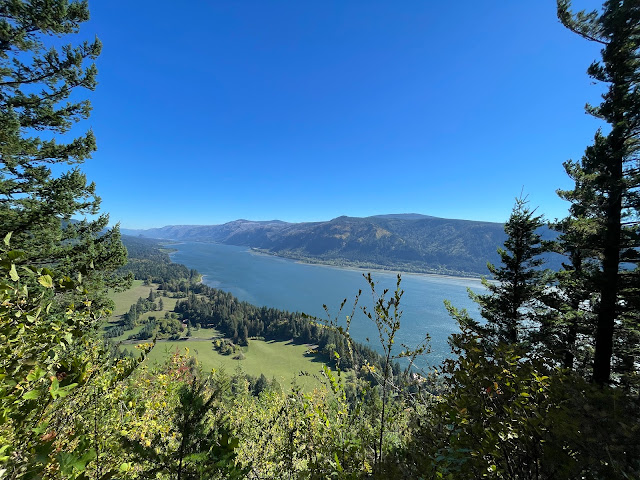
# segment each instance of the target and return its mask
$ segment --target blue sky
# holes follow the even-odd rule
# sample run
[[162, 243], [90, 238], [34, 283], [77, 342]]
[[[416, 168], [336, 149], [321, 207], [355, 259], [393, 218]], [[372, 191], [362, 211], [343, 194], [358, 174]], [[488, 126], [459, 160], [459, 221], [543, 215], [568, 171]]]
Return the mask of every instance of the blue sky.
[[[91, 21], [83, 25], [82, 36], [97, 35], [105, 45], [98, 63], [100, 85], [89, 97], [94, 105], [93, 116], [81, 126], [95, 130], [99, 149], [83, 168], [96, 184], [105, 211], [125, 228], [142, 228], [175, 224], [215, 224], [237, 219], [304, 221], [325, 220], [341, 215], [359, 216], [412, 212], [444, 217], [499, 221], [507, 219], [515, 198], [522, 190], [547, 218], [565, 216], [567, 204], [556, 197], [555, 189], [571, 187], [561, 162], [579, 158], [601, 123], [583, 113], [585, 102], [597, 103], [603, 86], [594, 85], [584, 71], [599, 55], [598, 48], [564, 29], [555, 18], [555, 1], [506, 2], [502, 0], [441, 2], [413, 1], [207, 1], [91, 0]], [[574, 7], [595, 8], [597, 1], [576, 2]]]

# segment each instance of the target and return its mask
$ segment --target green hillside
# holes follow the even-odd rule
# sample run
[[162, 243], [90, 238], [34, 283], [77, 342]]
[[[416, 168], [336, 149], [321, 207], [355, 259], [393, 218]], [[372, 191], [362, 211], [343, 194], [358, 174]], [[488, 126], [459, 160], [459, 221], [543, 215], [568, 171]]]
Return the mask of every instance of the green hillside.
[[329, 221], [305, 223], [289, 223], [277, 221], [261, 222], [239, 220], [222, 225], [202, 226], [171, 226], [141, 231], [125, 231], [129, 233], [156, 238], [186, 241], [208, 241], [256, 248], [264, 252], [295, 259], [336, 265], [381, 268], [413, 272], [450, 274], [480, 276], [486, 274], [486, 263], [499, 261], [495, 250], [505, 239], [503, 225], [498, 223], [446, 219], [414, 214], [401, 215], [383, 215], [363, 218], [351, 217], [339, 217]]

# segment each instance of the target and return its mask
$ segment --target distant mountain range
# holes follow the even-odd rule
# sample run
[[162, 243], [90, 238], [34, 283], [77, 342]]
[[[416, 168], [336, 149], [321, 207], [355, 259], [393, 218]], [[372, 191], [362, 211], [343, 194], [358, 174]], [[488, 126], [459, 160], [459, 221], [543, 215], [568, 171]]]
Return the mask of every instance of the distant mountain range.
[[[486, 262], [498, 263], [497, 247], [502, 245], [506, 237], [501, 223], [486, 222], [440, 218], [417, 214], [392, 214], [361, 218], [343, 216], [324, 222], [290, 223], [277, 220], [269, 221], [251, 221], [242, 219], [219, 225], [198, 226], [194, 225], [176, 225], [144, 230], [122, 229], [122, 234], [168, 240], [210, 242], [250, 247], [266, 253], [310, 262], [369, 268], [379, 268], [409, 272], [436, 273], [478, 276], [488, 274]], [[545, 238], [552, 233], [546, 231]]]

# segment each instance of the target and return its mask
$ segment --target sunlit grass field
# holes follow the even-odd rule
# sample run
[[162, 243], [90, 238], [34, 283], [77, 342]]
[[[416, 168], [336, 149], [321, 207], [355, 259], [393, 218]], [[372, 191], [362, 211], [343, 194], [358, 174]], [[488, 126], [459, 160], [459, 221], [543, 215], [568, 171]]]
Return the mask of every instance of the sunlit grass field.
[[[281, 342], [258, 340], [250, 340], [248, 347], [241, 347], [245, 358], [241, 360], [235, 360], [232, 355], [223, 355], [214, 350], [212, 340], [198, 340], [165, 341], [158, 342], [145, 361], [152, 363], [162, 362], [171, 354], [177, 350], [181, 353], [187, 352], [197, 359], [204, 372], [209, 372], [213, 369], [222, 370], [229, 374], [234, 374], [238, 366], [244, 372], [253, 376], [259, 376], [262, 372], [270, 380], [275, 377], [283, 389], [289, 388], [295, 383], [306, 391], [321, 386], [322, 363], [315, 356], [306, 354], [307, 347], [303, 345], [297, 345], [286, 342]], [[126, 344], [121, 347], [130, 351], [135, 351], [134, 344]]]
[[131, 288], [123, 292], [111, 292], [109, 297], [115, 302], [115, 307], [112, 313], [112, 318], [123, 314], [127, 312], [132, 304], [136, 303], [139, 297], [147, 297], [150, 290], [150, 286], [144, 286], [142, 280], [134, 280]]
[[[251, 339], [248, 347], [241, 347], [245, 359], [239, 360], [233, 359], [234, 355], [223, 355], [214, 349], [213, 340], [223, 337], [216, 329], [201, 328], [193, 329], [190, 339], [185, 336], [179, 340], [159, 340], [145, 361], [151, 363], [161, 363], [171, 354], [177, 350], [182, 353], [187, 353], [197, 359], [204, 372], [209, 372], [213, 369], [225, 371], [232, 375], [239, 367], [247, 374], [258, 376], [263, 373], [270, 381], [274, 377], [284, 389], [290, 388], [294, 383], [307, 391], [320, 386], [321, 380], [322, 363], [317, 356], [307, 354], [308, 347], [283, 341], [270, 341]], [[119, 323], [122, 315], [141, 297], [147, 298], [151, 287], [157, 291], [157, 285], [145, 286], [138, 279], [128, 291], [112, 294], [115, 306], [112, 316], [105, 322], [104, 329]], [[143, 320], [151, 315], [162, 318], [166, 312], [172, 312], [178, 299], [158, 296], [163, 300], [163, 310], [147, 312], [139, 317]], [[125, 331], [123, 335], [113, 338], [114, 342], [126, 341], [130, 335], [137, 333], [143, 326], [139, 325], [132, 330]], [[120, 348], [136, 353], [135, 345], [146, 341], [137, 341], [133, 343], [122, 344]]]
[[[147, 298], [152, 288], [157, 293], [158, 284], [144, 285], [142, 280], [135, 280], [131, 288], [123, 292], [115, 292], [111, 293], [111, 297], [115, 304], [115, 307], [110, 317], [106, 319], [102, 327], [103, 331], [119, 324], [122, 319], [122, 315], [128, 311], [131, 305], [135, 304], [140, 297]], [[151, 311], [140, 315], [139, 319], [141, 324], [151, 316], [158, 318], [163, 318], [166, 312], [173, 312], [178, 299], [176, 298], [160, 296], [157, 298], [162, 298], [163, 306], [162, 310]], [[143, 328], [142, 324], [131, 330], [125, 331], [123, 335], [112, 338], [116, 342], [126, 340], [130, 335], [138, 333]]]

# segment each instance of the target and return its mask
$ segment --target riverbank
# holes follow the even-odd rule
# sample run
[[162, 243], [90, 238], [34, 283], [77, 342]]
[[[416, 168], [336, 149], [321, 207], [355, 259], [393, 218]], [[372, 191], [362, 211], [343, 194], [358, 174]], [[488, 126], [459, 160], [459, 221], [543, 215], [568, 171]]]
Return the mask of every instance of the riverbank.
[[[390, 266], [372, 263], [351, 261], [345, 259], [327, 260], [293, 254], [279, 253], [275, 253], [265, 249], [240, 245], [231, 245], [246, 249], [253, 254], [285, 259], [297, 262], [295, 263], [323, 266], [361, 272], [377, 272], [393, 274], [410, 275], [421, 275], [455, 279], [476, 280], [480, 281], [485, 276], [474, 272], [468, 272], [445, 269], [421, 268], [411, 264], [389, 265]], [[181, 244], [190, 242], [170, 240], [161, 240], [164, 245], [176, 246]], [[200, 241], [192, 243], [198, 243], [220, 245], [228, 245], [223, 243]], [[174, 248], [165, 249], [170, 256], [178, 250]]]
[[247, 247], [252, 254], [261, 255], [291, 260], [297, 263], [320, 266], [365, 273], [370, 272], [376, 272], [390, 274], [413, 275], [455, 279], [474, 280], [481, 281], [483, 276], [478, 274], [462, 272], [452, 273], [441, 273], [432, 269], [421, 269], [417, 268], [409, 269], [402, 269], [375, 264], [371, 264], [356, 262], [350, 262], [346, 260], [342, 260], [339, 262], [325, 261], [308, 257], [304, 257], [292, 255], [286, 255], [278, 254], [262, 249]]

